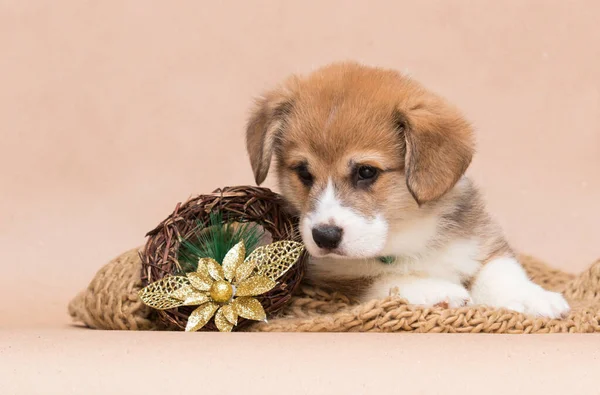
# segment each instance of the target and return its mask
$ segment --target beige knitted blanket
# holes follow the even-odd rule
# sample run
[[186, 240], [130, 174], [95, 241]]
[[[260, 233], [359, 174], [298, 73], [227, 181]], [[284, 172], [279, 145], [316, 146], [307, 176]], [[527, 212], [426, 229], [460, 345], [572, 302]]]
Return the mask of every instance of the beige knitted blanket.
[[[575, 333], [600, 332], [600, 259], [586, 271], [577, 276], [569, 274], [550, 268], [534, 258], [523, 256], [521, 260], [532, 280], [548, 289], [562, 292], [571, 304], [572, 312], [563, 320], [553, 320], [533, 317], [507, 310], [501, 310], [480, 306], [472, 306], [455, 309], [431, 308], [409, 305], [402, 299], [392, 297], [363, 304], [355, 304], [345, 296], [304, 285], [280, 316], [273, 318], [267, 323], [259, 323], [249, 327], [249, 331], [330, 332], [422, 332], [489, 333], [543, 333], [566, 332]], [[152, 319], [152, 310], [141, 302], [137, 295], [142, 286], [140, 277], [141, 265], [138, 250], [134, 248], [111, 261], [98, 272], [88, 287], [73, 299], [69, 305], [69, 312], [74, 320], [95, 329], [141, 330], [169, 329], [159, 327]]]

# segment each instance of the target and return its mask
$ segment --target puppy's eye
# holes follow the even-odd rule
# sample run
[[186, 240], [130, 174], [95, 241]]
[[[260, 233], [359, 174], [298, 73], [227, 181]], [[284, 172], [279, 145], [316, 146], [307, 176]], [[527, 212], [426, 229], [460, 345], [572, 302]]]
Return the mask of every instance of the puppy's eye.
[[358, 169], [358, 179], [361, 180], [366, 180], [374, 178], [377, 174], [377, 169], [371, 166], [360, 166]]
[[302, 164], [294, 168], [298, 176], [298, 177], [303, 184], [307, 186], [311, 186], [313, 182], [313, 178], [312, 174], [308, 171], [308, 169], [306, 165]]
[[379, 169], [372, 166], [362, 165], [356, 168], [354, 177], [355, 183], [357, 187], [368, 187], [373, 184], [376, 180], [379, 174]]

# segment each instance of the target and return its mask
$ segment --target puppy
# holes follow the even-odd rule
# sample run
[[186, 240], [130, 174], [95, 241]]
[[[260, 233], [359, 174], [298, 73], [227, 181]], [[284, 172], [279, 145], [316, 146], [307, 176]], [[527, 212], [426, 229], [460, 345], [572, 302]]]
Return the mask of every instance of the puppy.
[[337, 63], [322, 68], [305, 77], [294, 76], [258, 100], [247, 126], [247, 147], [257, 185], [264, 182], [274, 156], [281, 193], [299, 216], [302, 238], [312, 257], [307, 275], [312, 281], [336, 286], [345, 292], [351, 291], [364, 301], [396, 294], [412, 304], [457, 307], [469, 304], [482, 304], [555, 319], [567, 313], [570, 307], [560, 294], [547, 291], [530, 281], [497, 225], [486, 212], [482, 199], [473, 183], [464, 175], [474, 153], [473, 130], [457, 109], [416, 82], [392, 70], [367, 67], [354, 63]]

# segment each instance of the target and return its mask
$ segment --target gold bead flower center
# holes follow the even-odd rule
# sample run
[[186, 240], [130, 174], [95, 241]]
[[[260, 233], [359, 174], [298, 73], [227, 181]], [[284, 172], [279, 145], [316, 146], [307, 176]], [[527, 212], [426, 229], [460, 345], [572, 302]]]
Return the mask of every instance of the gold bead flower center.
[[212, 299], [216, 302], [223, 303], [229, 301], [233, 295], [233, 289], [232, 285], [228, 282], [223, 280], [219, 280], [214, 282], [211, 287], [209, 292]]

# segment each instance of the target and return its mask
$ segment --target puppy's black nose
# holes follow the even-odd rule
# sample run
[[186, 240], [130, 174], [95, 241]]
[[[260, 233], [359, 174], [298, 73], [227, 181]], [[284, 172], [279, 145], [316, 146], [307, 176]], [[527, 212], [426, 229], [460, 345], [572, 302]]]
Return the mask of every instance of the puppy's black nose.
[[342, 236], [343, 230], [337, 226], [325, 225], [321, 225], [312, 229], [312, 233], [313, 239], [318, 247], [326, 249], [333, 249], [337, 248], [340, 243]]

